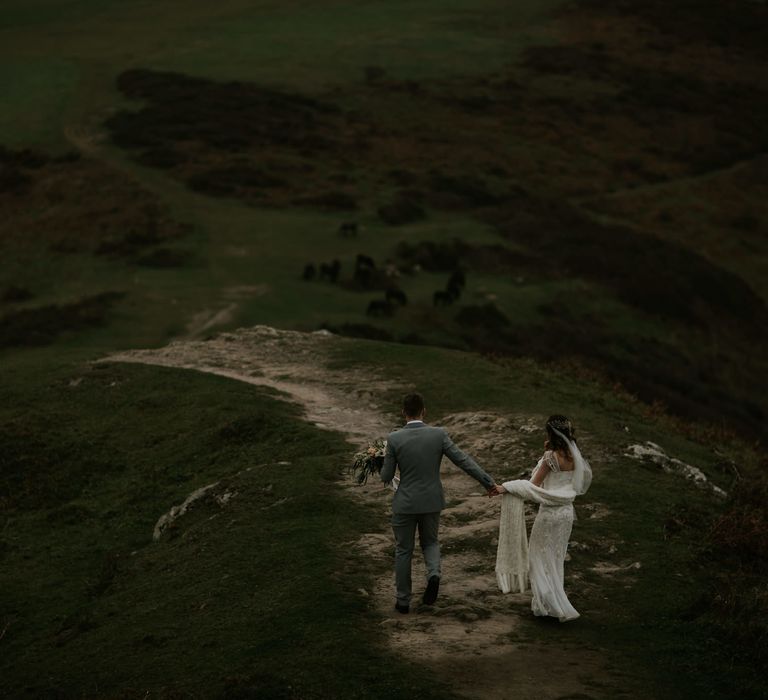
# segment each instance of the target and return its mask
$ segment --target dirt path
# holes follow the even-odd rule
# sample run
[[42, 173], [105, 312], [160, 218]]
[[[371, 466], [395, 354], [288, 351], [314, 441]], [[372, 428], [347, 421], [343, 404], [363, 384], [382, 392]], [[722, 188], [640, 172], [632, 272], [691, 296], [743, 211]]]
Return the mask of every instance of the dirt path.
[[[358, 593], [369, 598], [381, 615], [381, 623], [394, 650], [410, 660], [422, 663], [448, 682], [458, 694], [481, 700], [626, 697], [626, 681], [613, 676], [602, 653], [580, 649], [565, 652], [557, 624], [542, 623], [541, 632], [532, 640], [530, 630], [529, 602], [528, 595], [502, 596], [495, 583], [495, 535], [499, 514], [499, 500], [489, 501], [480, 486], [449, 463], [443, 463], [443, 477], [448, 505], [442, 518], [443, 578], [438, 604], [432, 608], [416, 608], [406, 617], [393, 612], [392, 539], [388, 525], [389, 493], [379, 483], [357, 488], [351, 481], [345, 486], [351, 498], [363, 499], [381, 511], [380, 529], [362, 536], [356, 544], [365, 566], [374, 573], [373, 590]], [[284, 399], [302, 405], [307, 419], [318, 427], [340, 431], [357, 447], [393, 428], [393, 407], [380, 407], [375, 396], [384, 391], [408, 388], [392, 380], [328, 366], [329, 351], [348, 341], [324, 332], [301, 333], [256, 326], [202, 341], [178, 341], [160, 349], [130, 351], [111, 356], [106, 361], [134, 362], [202, 371], [281, 391]], [[527, 456], [522, 440], [542, 424], [543, 416], [461, 413], [447, 416], [441, 422], [457, 442], [493, 473], [510, 475]], [[415, 600], [420, 594], [425, 569], [417, 556], [414, 568]], [[592, 516], [599, 517], [606, 511], [597, 508]], [[571, 588], [581, 585], [571, 577]]]
[[336, 430], [346, 435], [356, 445], [361, 445], [372, 436], [385, 434], [392, 425], [391, 419], [387, 420], [374, 400], [374, 394], [396, 386], [393, 382], [373, 378], [345, 370], [331, 370], [326, 367], [327, 350], [336, 340], [332, 334], [322, 331], [311, 333], [280, 331], [264, 325], [229, 333], [223, 333], [210, 340], [192, 340], [176, 341], [160, 349], [127, 351], [105, 358], [110, 361], [133, 362], [195, 370], [215, 374], [251, 384], [272, 388], [284, 394], [281, 398], [301, 405], [308, 420], [319, 427]]

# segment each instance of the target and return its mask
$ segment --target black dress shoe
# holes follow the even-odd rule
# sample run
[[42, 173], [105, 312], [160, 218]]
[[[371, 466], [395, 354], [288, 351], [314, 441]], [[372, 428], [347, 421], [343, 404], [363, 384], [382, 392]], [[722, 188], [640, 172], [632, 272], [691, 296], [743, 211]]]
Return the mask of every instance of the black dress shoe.
[[426, 605], [433, 605], [437, 599], [440, 581], [439, 576], [433, 576], [429, 578], [426, 589], [423, 596], [423, 603]]
[[409, 606], [407, 605], [402, 605], [396, 602], [395, 606], [395, 610], [402, 614], [408, 614], [409, 612]]

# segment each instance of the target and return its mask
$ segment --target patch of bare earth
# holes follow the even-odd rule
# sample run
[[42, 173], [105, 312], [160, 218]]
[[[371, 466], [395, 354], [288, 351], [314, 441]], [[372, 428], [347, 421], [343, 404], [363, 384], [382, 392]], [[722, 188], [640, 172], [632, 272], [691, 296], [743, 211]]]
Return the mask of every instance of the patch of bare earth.
[[[443, 515], [441, 530], [443, 569], [440, 596], [435, 607], [418, 606], [424, 579], [423, 563], [417, 554], [414, 561], [414, 604], [411, 615], [403, 616], [393, 611], [392, 536], [388, 524], [389, 492], [377, 482], [358, 488], [350, 479], [345, 486], [351, 498], [361, 499], [381, 511], [379, 530], [362, 535], [354, 545], [360, 565], [374, 573], [373, 589], [360, 591], [380, 613], [382, 628], [395, 652], [428, 668], [463, 696], [480, 699], [593, 697], [594, 679], [612, 697], [627, 696], [626, 679], [614, 678], [602, 651], [569, 648], [556, 622], [532, 638], [529, 630], [520, 629], [531, 620], [529, 594], [502, 596], [496, 585], [494, 569], [500, 501], [487, 499], [483, 488], [447, 461], [443, 465], [443, 480], [448, 506]], [[319, 427], [343, 432], [356, 447], [391, 430], [393, 415], [375, 401], [376, 394], [407, 387], [395, 380], [356, 371], [328, 368], [328, 350], [348, 341], [325, 332], [301, 333], [256, 326], [202, 341], [179, 341], [159, 349], [130, 351], [111, 356], [106, 361], [134, 362], [202, 371], [282, 391], [286, 400], [301, 404], [308, 420]], [[514, 478], [531, 465], [525, 439], [543, 423], [543, 416], [484, 412], [451, 414], [440, 422], [458, 443], [500, 480]], [[592, 503], [584, 515], [600, 517], [606, 507]], [[581, 580], [568, 577], [568, 590], [580, 590]]]
[[207, 308], [193, 315], [186, 327], [188, 339], [199, 338], [223, 326], [232, 324], [235, 318], [241, 302], [248, 299], [262, 296], [269, 292], [269, 286], [264, 284], [256, 285], [241, 285], [229, 287], [223, 290], [220, 308], [213, 309]]
[[[342, 432], [358, 446], [371, 437], [386, 433], [393, 424], [382, 413], [372, 396], [398, 386], [396, 382], [348, 370], [334, 370], [327, 367], [328, 352], [334, 343], [346, 342], [324, 331], [305, 333], [277, 330], [263, 325], [227, 333], [205, 340], [180, 340], [158, 349], [125, 351], [108, 357], [108, 361], [133, 362], [201, 371], [276, 390], [283, 393], [286, 400], [301, 404], [308, 420], [319, 427]], [[199, 332], [203, 329], [199, 326], [189, 330]]]
[[[430, 667], [462, 696], [483, 699], [593, 697], [595, 678], [615, 697], [627, 692], [627, 680], [612, 677], [606, 656], [599, 650], [571, 649], [557, 622], [541, 622], [542, 632], [532, 637], [530, 594], [500, 594], [494, 573], [500, 500], [488, 500], [482, 487], [445, 459], [442, 476], [448, 505], [441, 520], [442, 574], [440, 597], [435, 607], [417, 605], [426, 574], [419, 556], [414, 559], [414, 608], [407, 618], [393, 611], [393, 575], [379, 576], [372, 594], [395, 650]], [[546, 417], [526, 414], [501, 415], [493, 412], [470, 412], [447, 415], [441, 422], [458, 445], [476, 457], [477, 461], [500, 481], [518, 477], [530, 467], [529, 435], [539, 431]], [[381, 568], [391, 564], [391, 537], [386, 533], [361, 537], [360, 547], [381, 562]], [[588, 594], [581, 579], [566, 572], [568, 591]], [[605, 507], [596, 503], [583, 516], [600, 516]], [[535, 508], [528, 509], [529, 525], [535, 516]]]

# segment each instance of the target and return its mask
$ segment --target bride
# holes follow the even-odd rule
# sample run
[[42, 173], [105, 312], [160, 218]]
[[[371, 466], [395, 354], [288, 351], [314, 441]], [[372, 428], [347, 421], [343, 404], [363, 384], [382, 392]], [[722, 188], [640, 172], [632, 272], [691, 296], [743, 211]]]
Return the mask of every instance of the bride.
[[[588, 490], [592, 477], [590, 465], [582, 456], [576, 443], [572, 423], [564, 415], [552, 415], [546, 423], [547, 440], [544, 454], [537, 464], [530, 481], [514, 480], [495, 487], [497, 494], [511, 496], [503, 500], [502, 514], [497, 561], [497, 575], [502, 591], [525, 590], [528, 578], [533, 597], [531, 605], [534, 615], [556, 617], [562, 622], [578, 618], [579, 614], [571, 604], [564, 591], [564, 562], [574, 519], [573, 499]], [[530, 541], [526, 543], [523, 500], [531, 500], [539, 503], [540, 507], [531, 531]]]

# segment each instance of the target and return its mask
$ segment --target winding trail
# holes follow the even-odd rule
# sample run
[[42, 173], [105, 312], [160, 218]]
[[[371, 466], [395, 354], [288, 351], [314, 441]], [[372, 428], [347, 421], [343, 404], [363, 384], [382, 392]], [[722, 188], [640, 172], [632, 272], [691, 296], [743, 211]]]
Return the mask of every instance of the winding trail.
[[[352, 546], [359, 551], [359, 567], [371, 573], [372, 589], [359, 591], [380, 614], [382, 628], [394, 650], [412, 662], [421, 663], [461, 695], [480, 700], [642, 697], [628, 690], [628, 678], [611, 669], [605, 654], [598, 650], [572, 649], [558, 627], [544, 623], [533, 640], [528, 595], [503, 595], [497, 590], [494, 571], [496, 539], [500, 503], [486, 499], [483, 488], [449, 463], [443, 463], [443, 479], [448, 505], [442, 516], [443, 578], [439, 601], [433, 608], [417, 607], [406, 617], [393, 612], [392, 537], [388, 526], [389, 492], [380, 483], [358, 488], [351, 480], [342, 484], [350, 498], [361, 499], [381, 512], [380, 529], [363, 535]], [[213, 339], [178, 341], [159, 349], [125, 351], [108, 357], [103, 361], [139, 363], [201, 371], [279, 391], [279, 398], [299, 404], [313, 425], [342, 433], [355, 446], [365, 445], [369, 439], [387, 434], [397, 419], [376, 402], [384, 392], [408, 390], [404, 383], [338, 366], [338, 353], [348, 341], [326, 332], [303, 333], [258, 326], [219, 335]], [[493, 473], [512, 473], [510, 462], [523, 464], [527, 454], [522, 440], [542, 424], [542, 416], [460, 413], [444, 417], [442, 422], [459, 445], [477, 457]], [[420, 596], [423, 565], [418, 556], [414, 560], [415, 601]], [[577, 576], [570, 576], [570, 589], [579, 590], [585, 585]], [[593, 508], [591, 517], [604, 517], [607, 509]]]
[[209, 340], [188, 340], [176, 341], [163, 348], [125, 351], [108, 357], [106, 361], [133, 362], [194, 370], [214, 374], [250, 384], [271, 388], [283, 394], [279, 398], [301, 405], [308, 421], [321, 428], [335, 430], [344, 434], [356, 445], [363, 445], [370, 437], [386, 433], [393, 423], [383, 415], [373, 398], [375, 394], [397, 387], [396, 383], [361, 375], [348, 370], [332, 370], [327, 365], [329, 348], [337, 339], [328, 332], [305, 333], [279, 330], [265, 326], [256, 326], [230, 333], [222, 333]]

